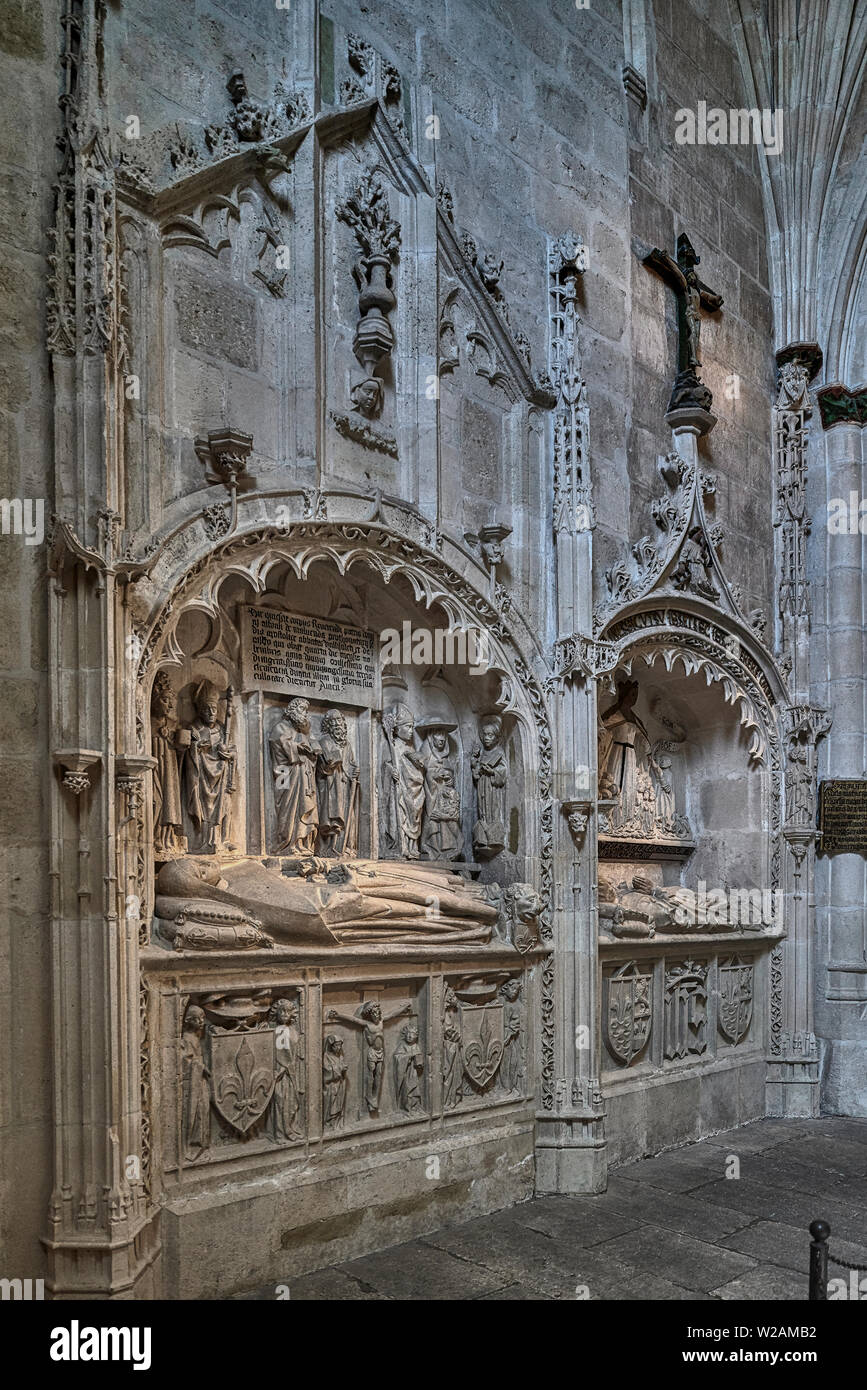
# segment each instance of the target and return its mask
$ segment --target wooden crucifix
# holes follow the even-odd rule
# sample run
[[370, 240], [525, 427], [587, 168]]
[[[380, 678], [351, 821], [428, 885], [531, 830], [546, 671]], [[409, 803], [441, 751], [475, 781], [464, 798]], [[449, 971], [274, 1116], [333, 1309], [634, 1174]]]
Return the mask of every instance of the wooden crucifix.
[[676, 295], [678, 307], [678, 371], [669, 405], [669, 411], [686, 407], [698, 407], [709, 412], [713, 394], [700, 381], [698, 370], [701, 366], [700, 351], [701, 311], [716, 312], [723, 305], [723, 299], [700, 280], [695, 268], [700, 260], [687, 235], [683, 232], [677, 239], [676, 260], [657, 247], [643, 258], [643, 263], [660, 275]]

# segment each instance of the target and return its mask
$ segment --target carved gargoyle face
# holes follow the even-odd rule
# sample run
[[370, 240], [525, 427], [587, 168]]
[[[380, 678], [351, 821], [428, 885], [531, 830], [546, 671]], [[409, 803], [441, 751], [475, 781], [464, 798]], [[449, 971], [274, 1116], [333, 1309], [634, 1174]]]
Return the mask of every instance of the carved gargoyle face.
[[575, 811], [568, 815], [568, 823], [570, 831], [574, 837], [581, 837], [586, 831], [588, 820], [588, 814]]

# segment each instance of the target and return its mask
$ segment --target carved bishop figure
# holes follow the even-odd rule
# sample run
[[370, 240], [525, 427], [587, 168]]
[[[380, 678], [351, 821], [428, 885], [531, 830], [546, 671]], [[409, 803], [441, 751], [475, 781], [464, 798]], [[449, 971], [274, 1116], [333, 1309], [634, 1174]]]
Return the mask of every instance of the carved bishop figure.
[[227, 738], [233, 693], [230, 686], [226, 693], [226, 714], [223, 726], [218, 725], [219, 693], [211, 682], [206, 680], [201, 683], [195, 693], [196, 718], [180, 736], [186, 745], [183, 769], [183, 781], [185, 806], [198, 838], [197, 850], [215, 852], [225, 836], [230, 797], [234, 790], [234, 776], [236, 751]]

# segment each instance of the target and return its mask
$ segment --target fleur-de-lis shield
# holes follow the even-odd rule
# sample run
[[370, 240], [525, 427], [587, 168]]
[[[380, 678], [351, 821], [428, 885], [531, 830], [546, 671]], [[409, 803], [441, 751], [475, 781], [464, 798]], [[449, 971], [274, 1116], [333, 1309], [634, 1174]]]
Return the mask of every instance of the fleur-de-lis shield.
[[483, 1091], [495, 1078], [503, 1058], [504, 1048], [504, 1009], [501, 1003], [480, 1007], [462, 1007], [460, 1011], [463, 1061], [465, 1073], [473, 1085]]
[[211, 1036], [213, 1103], [221, 1117], [239, 1134], [245, 1134], [264, 1113], [272, 1097], [275, 1083], [274, 1054], [274, 1029], [263, 1026], [242, 1033], [214, 1030]]

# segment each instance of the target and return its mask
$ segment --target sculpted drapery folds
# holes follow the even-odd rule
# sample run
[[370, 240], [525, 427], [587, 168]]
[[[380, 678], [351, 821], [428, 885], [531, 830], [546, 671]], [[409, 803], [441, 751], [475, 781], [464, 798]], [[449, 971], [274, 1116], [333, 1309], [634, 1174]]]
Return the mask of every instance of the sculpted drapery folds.
[[183, 1144], [185, 1156], [194, 1159], [210, 1146], [210, 1073], [205, 1063], [202, 1045], [202, 1039], [205, 1028], [205, 1016], [201, 1008], [192, 1004], [185, 1013], [181, 1043], [183, 1099]]
[[269, 1012], [269, 1022], [276, 1024], [275, 1043], [276, 1059], [274, 1092], [269, 1114], [272, 1139], [278, 1142], [285, 1142], [302, 1136], [299, 1118], [304, 1092], [302, 1038], [299, 1027], [299, 1010], [297, 1001], [281, 998], [274, 1001]]
[[450, 754], [449, 735], [457, 728], [453, 722], [427, 719], [418, 726], [426, 741], [424, 827], [421, 840], [421, 847], [430, 859], [454, 859], [462, 856], [460, 795], [456, 780], [456, 770]]
[[474, 850], [480, 858], [491, 858], [506, 847], [506, 788], [508, 776], [508, 766], [503, 745], [503, 725], [500, 716], [493, 714], [483, 717], [479, 726], [480, 743], [476, 744], [471, 757], [471, 769], [476, 791], [478, 813], [472, 834]]
[[313, 854], [318, 827], [318, 809], [316, 779], [316, 763], [321, 749], [311, 734], [308, 702], [300, 697], [287, 702], [284, 718], [277, 723], [269, 737], [269, 748], [275, 784], [274, 796], [277, 821], [277, 848], [293, 854]]
[[210, 681], [203, 681], [195, 692], [196, 719], [179, 736], [185, 745], [183, 780], [185, 806], [198, 838], [197, 850], [215, 852], [225, 837], [230, 797], [233, 791], [236, 751], [227, 738], [233, 692], [230, 686], [226, 694], [226, 716], [222, 727], [218, 725], [219, 693]]
[[158, 860], [186, 852], [187, 844], [182, 828], [183, 819], [179, 760], [178, 755], [184, 745], [175, 718], [175, 698], [167, 673], [160, 672], [155, 681], [152, 696], [152, 749], [156, 763], [153, 774], [154, 823], [154, 851]]
[[599, 773], [600, 791], [603, 796], [619, 798], [610, 818], [611, 828], [639, 828], [649, 835], [653, 829], [653, 809], [648, 800], [655, 801], [649, 772], [650, 738], [642, 722], [634, 712], [638, 691], [638, 682], [623, 681], [618, 684], [617, 702], [602, 713], [599, 749]]
[[385, 810], [384, 817], [385, 842], [388, 851], [409, 859], [419, 859], [423, 812], [425, 801], [425, 763], [414, 742], [414, 717], [407, 704], [399, 703], [386, 712], [382, 723], [390, 754], [383, 764], [382, 779], [382, 792]]
[[418, 1024], [415, 1019], [411, 1019], [401, 1028], [400, 1041], [394, 1053], [395, 1091], [398, 1107], [407, 1114], [416, 1114], [424, 1108], [421, 1092], [421, 1080], [424, 1069], [423, 1053], [420, 1045]]
[[329, 709], [322, 718], [317, 767], [319, 834], [321, 852], [327, 856], [352, 857], [357, 854], [360, 793], [359, 770], [348, 744], [346, 719], [338, 709]]
[[326, 1131], [342, 1126], [344, 1119], [347, 1088], [347, 1077], [348, 1065], [344, 1055], [344, 1041], [338, 1034], [331, 1033], [325, 1037], [323, 1056], [323, 1124]]

